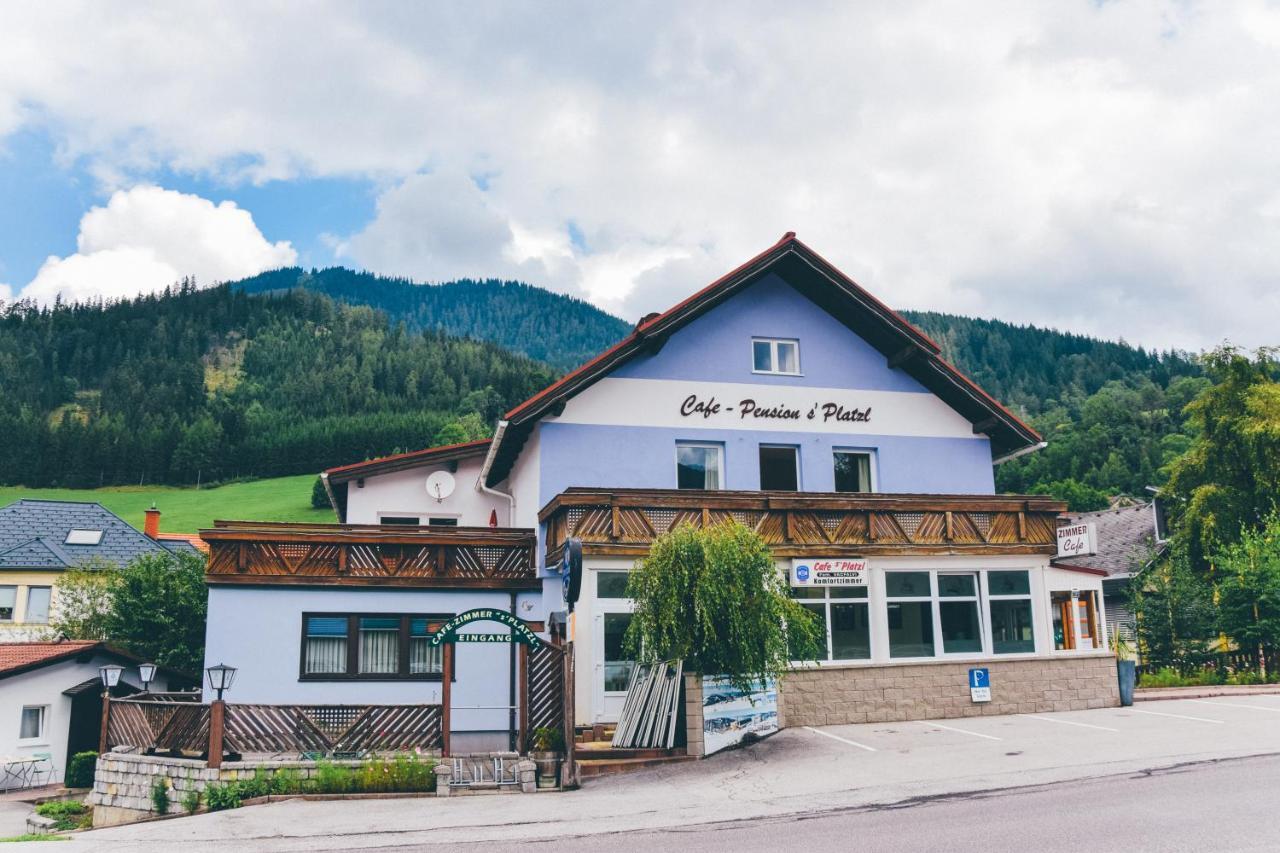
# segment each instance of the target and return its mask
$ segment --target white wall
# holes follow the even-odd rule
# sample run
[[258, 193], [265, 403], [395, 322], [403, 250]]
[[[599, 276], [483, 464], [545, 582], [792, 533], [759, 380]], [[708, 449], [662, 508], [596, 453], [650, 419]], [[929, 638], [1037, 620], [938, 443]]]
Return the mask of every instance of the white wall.
[[[53, 781], [61, 781], [69, 757], [66, 753], [72, 704], [72, 697], [63, 695], [63, 691], [90, 679], [99, 680], [99, 666], [113, 661], [96, 654], [89, 662], [80, 663], [73, 659], [44, 667], [0, 680], [0, 756], [28, 756], [44, 752], [52, 752], [56, 773]], [[46, 706], [43, 736], [33, 740], [19, 740], [22, 709], [27, 706]], [[137, 687], [141, 684], [136, 667], [128, 667], [122, 675], [122, 681]], [[167, 690], [169, 685], [163, 675], [158, 674], [152, 686], [153, 690]]]
[[496, 510], [499, 526], [510, 526], [509, 505], [504, 499], [478, 491], [476, 484], [483, 461], [483, 455], [458, 461], [453, 494], [439, 502], [428, 494], [425, 487], [428, 476], [436, 470], [448, 470], [448, 464], [439, 464], [365, 478], [363, 488], [354, 480], [347, 483], [347, 522], [354, 524], [378, 524], [381, 516], [420, 516], [424, 525], [428, 516], [457, 517], [459, 526], [488, 526], [492, 510]]

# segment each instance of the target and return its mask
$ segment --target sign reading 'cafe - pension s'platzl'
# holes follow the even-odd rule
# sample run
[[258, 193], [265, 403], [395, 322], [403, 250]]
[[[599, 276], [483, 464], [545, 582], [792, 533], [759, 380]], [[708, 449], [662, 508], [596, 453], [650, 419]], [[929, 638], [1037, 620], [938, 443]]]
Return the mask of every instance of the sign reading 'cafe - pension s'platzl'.
[[865, 558], [833, 558], [831, 559], [796, 559], [792, 561], [790, 581], [792, 587], [825, 587], [829, 586], [852, 587], [867, 587], [868, 564]]

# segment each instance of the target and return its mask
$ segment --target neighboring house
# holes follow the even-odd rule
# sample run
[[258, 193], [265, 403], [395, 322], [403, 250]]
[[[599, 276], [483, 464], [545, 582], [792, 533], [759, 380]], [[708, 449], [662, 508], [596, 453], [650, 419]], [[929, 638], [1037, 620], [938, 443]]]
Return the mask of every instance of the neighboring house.
[[[61, 781], [69, 757], [80, 751], [97, 750], [102, 716], [101, 698], [103, 689], [98, 668], [109, 663], [126, 667], [112, 696], [126, 696], [143, 690], [136, 664], [144, 662], [127, 653], [96, 641], [64, 641], [60, 642], [0, 642], [0, 757], [15, 758], [48, 755], [53, 773], [49, 781]], [[161, 668], [150, 688], [153, 692], [177, 689], [194, 683], [196, 679]]]
[[1064, 525], [1093, 524], [1096, 530], [1097, 553], [1093, 555], [1055, 559], [1054, 566], [1096, 572], [1102, 575], [1108, 633], [1122, 637], [1136, 650], [1136, 621], [1128, 604], [1128, 589], [1131, 580], [1165, 549], [1167, 542], [1163, 509], [1158, 498], [1151, 501], [1097, 511], [1064, 516]]
[[122, 566], [145, 554], [159, 553], [196, 552], [199, 546], [184, 536], [176, 541], [159, 534], [159, 510], [147, 510], [146, 532], [139, 531], [98, 503], [21, 499], [0, 509], [0, 640], [25, 640], [48, 639], [50, 617], [57, 605], [57, 582], [65, 570], [97, 562]]
[[[933, 341], [788, 233], [780, 242], [664, 313], [648, 315], [626, 339], [505, 414], [491, 440], [425, 450], [333, 468], [322, 475], [342, 525], [226, 524], [200, 533], [210, 546], [207, 661], [241, 668], [229, 701], [257, 703], [439, 702], [447, 659], [454, 679], [451, 731], [494, 734], [506, 728], [507, 706], [518, 702], [513, 650], [495, 642], [460, 643], [444, 656], [427, 641], [435, 626], [472, 607], [498, 608], [534, 625], [537, 633], [564, 624], [574, 649], [576, 723], [587, 725], [617, 720], [631, 671], [622, 640], [634, 606], [625, 593], [628, 573], [653, 539], [681, 523], [706, 525], [733, 518], [760, 532], [797, 598], [827, 625], [821, 660], [783, 681], [778, 702], [786, 726], [952, 716], [973, 711], [965, 674], [970, 666], [989, 669], [994, 690], [985, 712], [1095, 707], [1115, 702], [1115, 670], [1106, 647], [1100, 574], [1051, 565], [1061, 503], [1048, 497], [995, 495], [993, 465], [1044, 446], [1038, 434], [949, 364]], [[582, 543], [581, 596], [568, 616], [560, 558], [569, 539]], [[816, 583], [836, 560], [849, 572], [837, 586]], [[470, 630], [493, 632], [507, 629], [494, 621]]]

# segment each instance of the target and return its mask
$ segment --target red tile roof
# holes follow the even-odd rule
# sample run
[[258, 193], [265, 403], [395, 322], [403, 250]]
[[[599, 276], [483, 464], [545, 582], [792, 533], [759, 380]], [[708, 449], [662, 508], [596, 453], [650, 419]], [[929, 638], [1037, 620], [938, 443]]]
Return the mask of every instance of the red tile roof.
[[0, 643], [0, 676], [13, 671], [28, 669], [78, 655], [87, 651], [92, 651], [103, 644], [97, 641], [65, 641], [61, 642], [12, 642]]
[[386, 473], [436, 461], [444, 461], [485, 455], [492, 440], [487, 438], [479, 440], [435, 447], [377, 458], [327, 469], [324, 473], [334, 481], [345, 481], [377, 473]]

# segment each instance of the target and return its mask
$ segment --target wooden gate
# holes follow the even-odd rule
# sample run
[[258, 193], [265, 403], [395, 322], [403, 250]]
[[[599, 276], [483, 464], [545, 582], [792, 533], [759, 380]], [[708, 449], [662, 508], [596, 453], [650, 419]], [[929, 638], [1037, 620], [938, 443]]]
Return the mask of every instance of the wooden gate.
[[553, 635], [553, 640], [531, 650], [525, 646], [521, 646], [522, 695], [518, 747], [522, 752], [530, 749], [530, 735], [538, 728], [555, 728], [563, 734], [565, 762], [562, 771], [562, 785], [576, 786], [574, 763], [574, 738], [573, 645]]

